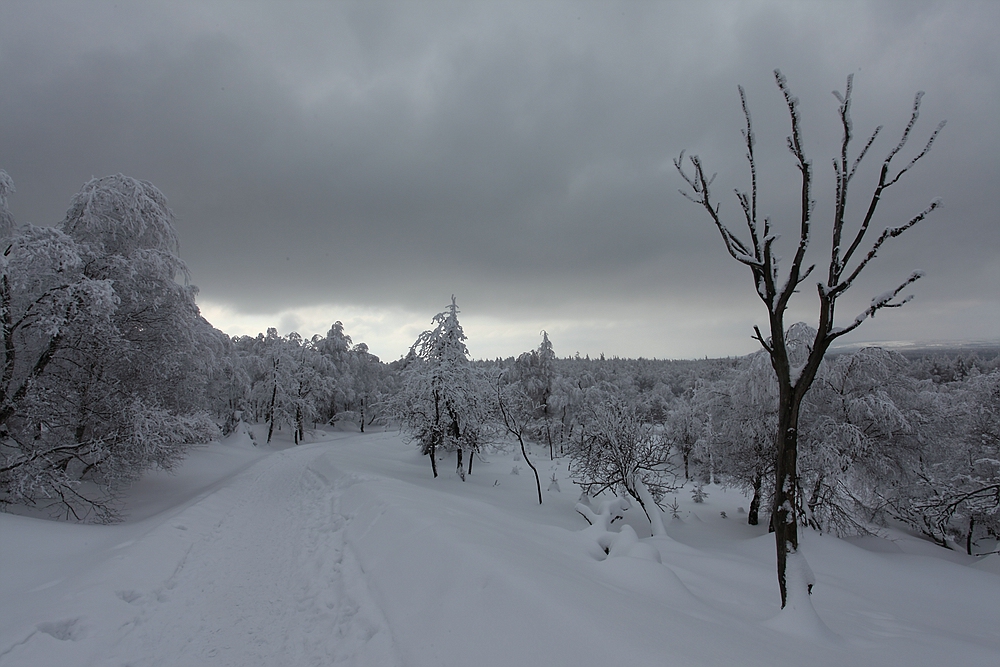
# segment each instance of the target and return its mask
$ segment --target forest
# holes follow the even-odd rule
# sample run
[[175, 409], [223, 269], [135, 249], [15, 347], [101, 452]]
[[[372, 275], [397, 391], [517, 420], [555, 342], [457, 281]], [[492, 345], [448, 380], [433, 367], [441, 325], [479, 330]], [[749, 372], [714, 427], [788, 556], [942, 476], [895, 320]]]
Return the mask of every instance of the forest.
[[[684, 487], [697, 498], [706, 483], [739, 489], [751, 499], [745, 521], [768, 526], [772, 519], [778, 390], [766, 349], [742, 358], [683, 360], [559, 357], [545, 331], [537, 348], [501, 360], [471, 360], [455, 297], [401, 359], [385, 363], [335, 321], [325, 336], [280, 335], [273, 328], [254, 337], [225, 335], [200, 316], [165, 198], [152, 184], [120, 175], [91, 180], [73, 199], [62, 223], [54, 227], [17, 226], [6, 206], [14, 183], [0, 171], [0, 233], [4, 247], [0, 293], [4, 361], [0, 390], [0, 504], [86, 522], [113, 522], [120, 518], [119, 493], [147, 471], [177, 467], [190, 447], [265, 423], [269, 442], [276, 430], [290, 432], [296, 445], [311, 431], [339, 423], [362, 431], [373, 426], [401, 428], [428, 459], [428, 475], [439, 476], [438, 464], [448, 460], [461, 478], [474, 473], [476, 457], [518, 446], [534, 475], [538, 502], [544, 502], [541, 477], [524, 444], [533, 443], [551, 461], [564, 460], [585, 499], [621, 496], [642, 506], [655, 534], [669, 497]], [[886, 525], [903, 523], [943, 546], [977, 554], [995, 551], [1000, 525], [1000, 357], [995, 350], [908, 354], [871, 347], [827, 354], [803, 403], [794, 516], [800, 525], [840, 536], [871, 534]], [[784, 335], [792, 363], [804, 361], [815, 330], [796, 323]]]

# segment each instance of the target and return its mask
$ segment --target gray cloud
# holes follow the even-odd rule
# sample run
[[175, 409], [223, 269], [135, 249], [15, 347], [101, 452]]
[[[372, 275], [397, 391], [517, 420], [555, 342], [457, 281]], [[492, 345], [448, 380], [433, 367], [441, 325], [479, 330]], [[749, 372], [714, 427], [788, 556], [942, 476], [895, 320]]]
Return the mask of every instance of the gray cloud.
[[[907, 218], [937, 195], [946, 199], [945, 211], [883, 254], [846, 313], [916, 268], [928, 271], [909, 314], [868, 329], [880, 338], [995, 337], [1000, 328], [999, 223], [989, 197], [997, 179], [1000, 63], [992, 39], [1000, 14], [994, 4], [880, 3], [363, 3], [310, 4], [170, 3], [131, 6], [15, 3], [0, 11], [0, 160], [19, 188], [10, 205], [19, 220], [50, 224], [60, 220], [71, 196], [89, 176], [120, 172], [150, 180], [166, 193], [177, 216], [184, 256], [204, 297], [246, 312], [269, 313], [317, 303], [384, 305], [433, 314], [456, 292], [465, 310], [498, 318], [597, 317], [604, 311], [735, 312], [754, 295], [745, 274], [727, 258], [710, 223], [680, 196], [671, 160], [685, 147], [716, 170], [724, 214], [737, 212], [732, 187], [745, 187], [736, 83], [747, 87], [757, 127], [766, 207], [779, 225], [794, 220], [795, 172], [783, 145], [788, 122], [769, 72], [780, 65], [802, 100], [807, 139], [819, 179], [819, 222], [833, 182], [828, 164], [838, 141], [832, 88], [842, 89], [846, 73], [856, 73], [855, 119], [859, 135], [884, 122], [887, 135], [872, 156], [880, 160], [905, 123], [915, 90], [928, 90], [916, 145], [942, 117], [950, 123], [932, 155], [885, 200], [883, 225]], [[745, 342], [743, 312], [727, 325]], [[640, 348], [633, 353], [669, 357], [673, 350]], [[637, 313], [632, 327], [661, 327]], [[929, 313], [947, 313], [953, 322], [930, 321]], [[827, 243], [818, 229], [816, 249]]]

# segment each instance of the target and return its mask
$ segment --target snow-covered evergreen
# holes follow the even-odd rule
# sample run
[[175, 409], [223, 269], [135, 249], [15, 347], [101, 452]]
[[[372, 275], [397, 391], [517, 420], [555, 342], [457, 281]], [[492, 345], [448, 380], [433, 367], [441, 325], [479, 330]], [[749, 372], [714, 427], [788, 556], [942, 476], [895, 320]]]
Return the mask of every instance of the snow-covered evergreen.
[[456, 473], [464, 480], [466, 475], [463, 458], [468, 455], [468, 466], [471, 473], [474, 457], [488, 438], [487, 428], [490, 418], [490, 386], [487, 378], [480, 369], [470, 363], [465, 334], [458, 319], [459, 310], [453, 295], [450, 307], [433, 317], [434, 328], [421, 333], [411, 348], [402, 371], [402, 385], [397, 405], [397, 413], [420, 447], [421, 453], [429, 457], [434, 477], [438, 476], [437, 455], [455, 451], [457, 459]]

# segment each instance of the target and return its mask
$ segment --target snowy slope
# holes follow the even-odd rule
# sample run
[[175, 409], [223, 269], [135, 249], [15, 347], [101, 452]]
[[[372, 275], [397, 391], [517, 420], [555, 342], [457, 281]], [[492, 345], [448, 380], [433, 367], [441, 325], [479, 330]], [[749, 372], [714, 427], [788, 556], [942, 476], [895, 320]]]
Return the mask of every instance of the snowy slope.
[[[578, 494], [565, 477], [565, 464], [540, 460], [546, 478], [557, 473], [563, 492], [547, 492], [545, 506], [534, 504], [531, 472], [511, 455], [491, 455], [463, 484], [444, 462], [442, 479], [432, 480], [428, 463], [395, 433], [333, 434], [328, 441], [284, 449], [254, 448], [244, 443], [217, 444], [194, 453], [178, 476], [153, 475], [132, 490], [133, 518], [119, 526], [80, 526], [0, 514], [0, 665], [405, 665], [881, 665], [1000, 664], [1000, 635], [996, 623], [1000, 576], [970, 560], [896, 533], [893, 540], [844, 541], [808, 533], [802, 546], [818, 579], [813, 604], [834, 637], [785, 623], [779, 632], [768, 623], [778, 612], [772, 540], [759, 529], [746, 526], [738, 509], [743, 497], [711, 486], [706, 504], [687, 503], [689, 492], [680, 493], [681, 518], [667, 525], [670, 537], [642, 539], [659, 553], [660, 564], [641, 548], [619, 557], [606, 557], [573, 507]], [[630, 510], [627, 520], [641, 537], [650, 533], [640, 510]]]

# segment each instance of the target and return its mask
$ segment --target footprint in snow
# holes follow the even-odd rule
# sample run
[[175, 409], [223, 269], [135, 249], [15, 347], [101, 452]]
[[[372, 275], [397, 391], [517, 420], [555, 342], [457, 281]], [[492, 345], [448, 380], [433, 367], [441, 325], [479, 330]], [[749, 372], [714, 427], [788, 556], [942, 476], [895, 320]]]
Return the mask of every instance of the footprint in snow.
[[132, 590], [122, 590], [116, 592], [116, 596], [123, 601], [127, 603], [131, 604], [139, 600], [142, 596], [142, 594], [136, 591]]
[[42, 633], [47, 634], [60, 641], [77, 641], [83, 638], [86, 633], [86, 629], [82, 622], [82, 618], [78, 618], [66, 619], [58, 621], [45, 622], [38, 624], [37, 629]]

